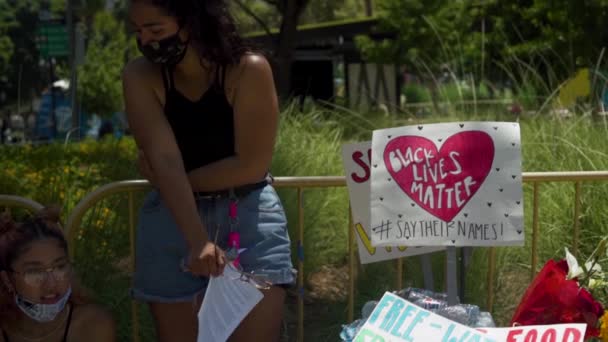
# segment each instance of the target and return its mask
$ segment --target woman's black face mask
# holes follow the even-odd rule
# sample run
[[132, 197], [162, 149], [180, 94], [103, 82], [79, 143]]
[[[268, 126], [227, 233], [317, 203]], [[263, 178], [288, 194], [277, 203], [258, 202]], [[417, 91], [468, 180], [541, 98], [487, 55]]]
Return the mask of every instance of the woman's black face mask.
[[175, 66], [184, 58], [187, 49], [188, 43], [181, 40], [179, 36], [179, 31], [171, 36], [157, 41], [153, 41], [143, 46], [138, 38], [137, 43], [139, 51], [150, 61], [154, 63], [163, 64], [170, 66]]

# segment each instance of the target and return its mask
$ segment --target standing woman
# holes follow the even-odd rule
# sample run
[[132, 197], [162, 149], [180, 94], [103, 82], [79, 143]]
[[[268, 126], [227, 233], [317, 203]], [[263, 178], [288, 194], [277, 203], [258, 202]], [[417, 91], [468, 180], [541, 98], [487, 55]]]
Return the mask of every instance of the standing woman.
[[231, 261], [237, 254], [243, 271], [259, 275], [273, 285], [263, 291], [264, 297], [233, 333], [230, 341], [276, 341], [279, 337], [286, 287], [295, 281], [285, 214], [280, 200], [271, 184], [269, 174], [278, 123], [278, 103], [271, 69], [267, 60], [246, 47], [237, 33], [225, 0], [130, 0], [129, 18], [143, 56], [129, 63], [123, 73], [124, 98], [130, 127], [140, 150], [139, 168], [156, 188], [146, 198], [140, 212], [138, 228], [135, 284], [132, 293], [135, 298], [148, 303], [155, 320], [158, 339], [162, 341], [195, 341], [197, 336], [197, 315], [209, 277], [221, 274], [226, 263], [226, 251]]

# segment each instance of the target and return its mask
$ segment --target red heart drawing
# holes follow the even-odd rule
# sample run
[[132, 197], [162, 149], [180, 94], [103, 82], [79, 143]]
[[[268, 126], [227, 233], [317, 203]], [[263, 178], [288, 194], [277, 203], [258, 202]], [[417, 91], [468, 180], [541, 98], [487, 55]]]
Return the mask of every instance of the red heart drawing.
[[446, 222], [450, 222], [464, 207], [480, 188], [490, 171], [493, 163], [495, 151], [493, 140], [487, 133], [480, 131], [465, 131], [450, 136], [444, 143], [438, 152], [435, 143], [428, 139], [418, 136], [399, 136], [389, 141], [384, 150], [384, 162], [387, 169], [402, 190], [415, 202], [422, 208], [434, 216]]

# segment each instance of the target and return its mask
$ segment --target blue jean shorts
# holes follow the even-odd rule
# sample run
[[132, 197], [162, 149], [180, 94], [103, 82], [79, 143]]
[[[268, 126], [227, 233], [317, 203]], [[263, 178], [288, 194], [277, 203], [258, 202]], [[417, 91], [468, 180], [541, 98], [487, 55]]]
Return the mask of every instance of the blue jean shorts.
[[[239, 232], [240, 238], [240, 248], [244, 249], [239, 256], [243, 271], [262, 275], [275, 285], [290, 286], [295, 282], [296, 272], [292, 266], [290, 239], [288, 233], [286, 216], [280, 199], [272, 186], [269, 185], [251, 192], [238, 200], [237, 224], [231, 226], [229, 216], [229, 198], [198, 198], [197, 203], [199, 213], [208, 231], [209, 238], [213, 240], [218, 231], [218, 245], [226, 251], [228, 235], [231, 230]], [[139, 214], [136, 243], [136, 269], [134, 275], [134, 285], [131, 291], [132, 297], [139, 301], [167, 303], [191, 301], [197, 296], [203, 294], [208, 284], [208, 278], [196, 276], [182, 269], [182, 262], [188, 255], [186, 243], [169, 210], [164, 204], [158, 191], [153, 189], [146, 197]]]

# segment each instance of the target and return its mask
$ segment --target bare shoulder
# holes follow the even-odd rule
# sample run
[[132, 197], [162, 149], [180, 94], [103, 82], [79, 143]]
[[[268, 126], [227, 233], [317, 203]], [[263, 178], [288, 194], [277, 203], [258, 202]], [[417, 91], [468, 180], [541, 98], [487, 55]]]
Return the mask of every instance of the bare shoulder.
[[227, 69], [226, 81], [227, 91], [229, 95], [229, 98], [234, 99], [235, 90], [242, 87], [247, 87], [254, 84], [258, 86], [268, 83], [268, 85], [273, 85], [273, 73], [271, 64], [264, 55], [256, 53], [247, 53], [242, 56], [238, 64], [233, 65]]
[[74, 307], [72, 322], [73, 329], [71, 335], [78, 341], [86, 339], [90, 341], [113, 341], [115, 337], [116, 324], [114, 319], [109, 311], [101, 306], [94, 304], [87, 304], [83, 305], [79, 305]]
[[246, 67], [261, 68], [265, 69], [270, 68], [270, 64], [267, 58], [263, 54], [251, 52], [243, 55], [241, 58], [239, 65]]
[[134, 87], [146, 87], [153, 90], [155, 94], [162, 103], [164, 103], [164, 89], [161, 69], [159, 65], [150, 62], [144, 57], [140, 56], [128, 62], [123, 69], [122, 74], [123, 87], [127, 88]]
[[272, 69], [270, 64], [268, 60], [264, 55], [256, 53], [247, 53], [240, 58], [239, 64], [234, 66], [233, 68], [236, 73], [241, 75], [246, 74], [252, 75], [251, 74], [259, 76], [264, 74], [268, 74], [272, 75]]
[[124, 79], [142, 79], [148, 77], [157, 71], [154, 65], [148, 61], [143, 57], [137, 57], [127, 63], [123, 69], [122, 75]]

